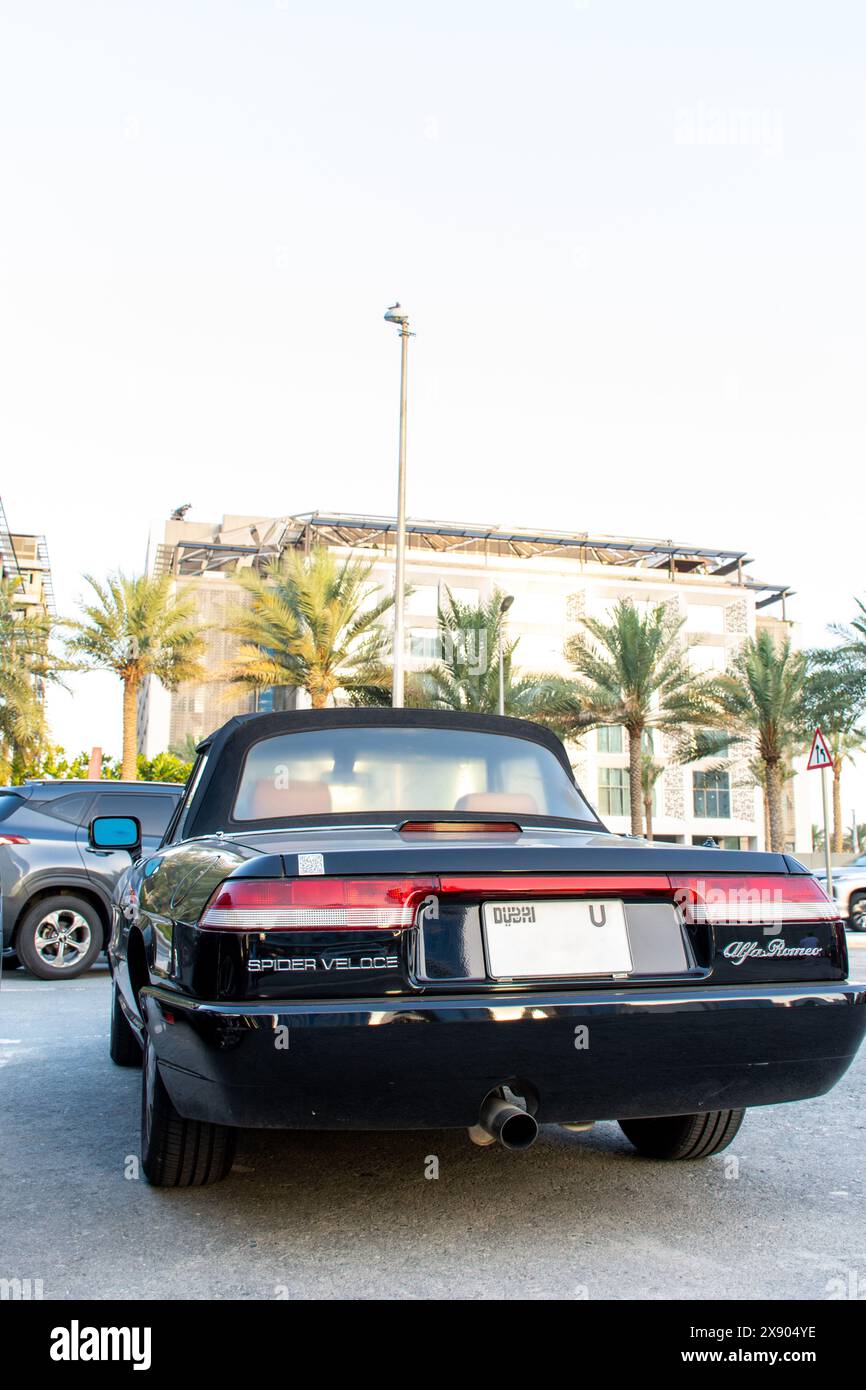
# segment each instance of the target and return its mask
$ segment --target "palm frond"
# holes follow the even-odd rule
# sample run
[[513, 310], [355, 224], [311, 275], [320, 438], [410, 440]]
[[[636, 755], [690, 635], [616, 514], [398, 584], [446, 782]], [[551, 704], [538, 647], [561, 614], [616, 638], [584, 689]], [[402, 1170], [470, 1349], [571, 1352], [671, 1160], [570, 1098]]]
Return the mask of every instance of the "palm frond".
[[394, 601], [390, 596], [376, 597], [376, 587], [369, 582], [372, 565], [350, 557], [341, 561], [332, 552], [320, 547], [307, 556], [291, 551], [268, 565], [263, 575], [248, 571], [241, 580], [250, 604], [232, 614], [229, 629], [242, 643], [227, 678], [257, 688], [268, 685], [306, 688], [315, 702], [328, 702], [340, 688], [349, 692], [363, 687], [380, 688], [391, 679], [384, 662], [390, 637], [381, 620]]

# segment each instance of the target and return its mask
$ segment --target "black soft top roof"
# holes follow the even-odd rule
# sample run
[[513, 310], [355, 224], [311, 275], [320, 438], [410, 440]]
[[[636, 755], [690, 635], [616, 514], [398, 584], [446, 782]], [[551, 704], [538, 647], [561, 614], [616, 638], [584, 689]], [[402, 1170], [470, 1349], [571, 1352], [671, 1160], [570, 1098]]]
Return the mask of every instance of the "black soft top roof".
[[[409, 708], [397, 709], [335, 708], [323, 710], [298, 710], [263, 714], [249, 713], [235, 716], [199, 744], [198, 751], [209, 753], [207, 770], [196, 792], [184, 833], [186, 838], [229, 828], [228, 808], [232, 805], [244, 760], [249, 749], [261, 740], [289, 733], [350, 726], [426, 728], [450, 728], [524, 739], [547, 748], [557, 759], [573, 785], [577, 785], [563, 743], [552, 731], [530, 721], [506, 716]], [[339, 819], [358, 819], [354, 816]]]
[[240, 739], [245, 749], [262, 739], [286, 733], [345, 726], [449, 727], [524, 738], [548, 747], [558, 758], [573, 781], [573, 776], [564, 746], [559, 738], [543, 726], [528, 720], [506, 716], [416, 708], [330, 708], [322, 710], [293, 710], [266, 714], [250, 713], [236, 715], [199, 744], [199, 751], [210, 747], [223, 749], [230, 741]]

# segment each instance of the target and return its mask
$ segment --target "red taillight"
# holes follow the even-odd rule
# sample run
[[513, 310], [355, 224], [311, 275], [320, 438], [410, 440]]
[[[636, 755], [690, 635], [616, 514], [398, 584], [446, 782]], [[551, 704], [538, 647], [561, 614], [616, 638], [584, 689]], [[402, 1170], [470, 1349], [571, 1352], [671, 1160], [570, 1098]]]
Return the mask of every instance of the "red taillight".
[[406, 821], [398, 827], [400, 834], [412, 834], [416, 833], [449, 835], [458, 834], [522, 834], [521, 828], [516, 822], [510, 821], [489, 822], [457, 821]]
[[312, 878], [293, 880], [228, 879], [214, 894], [199, 922], [202, 928], [248, 932], [283, 931], [319, 931], [399, 930], [412, 925], [418, 904], [437, 887], [433, 877], [413, 878], [344, 879]]
[[7, 845], [26, 845], [30, 843], [28, 838], [21, 836], [4, 834], [0, 834], [0, 846]]
[[202, 928], [243, 932], [400, 930], [413, 925], [418, 907], [427, 896], [469, 895], [476, 898], [625, 897], [659, 895], [669, 902], [672, 896], [688, 922], [716, 925], [778, 925], [788, 922], [836, 921], [838, 910], [814, 878], [807, 875], [749, 875], [585, 874], [533, 875], [512, 873], [506, 874], [343, 879], [319, 877], [281, 880], [228, 879], [216, 890], [199, 921]]
[[670, 881], [676, 902], [689, 922], [716, 925], [779, 925], [789, 922], [837, 921], [840, 912], [815, 879], [807, 875], [748, 876], [732, 875], [670, 875]]

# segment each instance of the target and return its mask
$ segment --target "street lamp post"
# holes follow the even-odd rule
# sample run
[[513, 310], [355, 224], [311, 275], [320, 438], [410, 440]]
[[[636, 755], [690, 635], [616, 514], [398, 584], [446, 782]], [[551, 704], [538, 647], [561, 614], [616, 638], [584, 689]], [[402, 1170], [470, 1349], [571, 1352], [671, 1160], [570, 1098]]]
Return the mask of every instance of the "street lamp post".
[[408, 338], [415, 335], [410, 332], [408, 317], [397, 302], [386, 311], [385, 320], [398, 326], [401, 340], [401, 371], [397, 527], [395, 580], [394, 645], [393, 653], [392, 706], [400, 709], [404, 703], [404, 661], [405, 653], [404, 616], [406, 514], [406, 442]]
[[499, 607], [500, 622], [499, 629], [499, 702], [498, 711], [501, 717], [505, 714], [504, 658], [504, 616], [515, 600], [513, 595], [506, 595], [502, 600]]

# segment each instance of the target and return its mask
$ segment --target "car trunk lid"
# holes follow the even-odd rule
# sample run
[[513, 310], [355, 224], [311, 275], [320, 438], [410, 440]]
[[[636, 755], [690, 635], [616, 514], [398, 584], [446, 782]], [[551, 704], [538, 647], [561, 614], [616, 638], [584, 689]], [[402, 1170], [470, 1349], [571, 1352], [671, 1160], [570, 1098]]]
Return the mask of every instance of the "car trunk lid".
[[[384, 827], [376, 831], [293, 837], [293, 844], [267, 845], [268, 880], [256, 879], [256, 860], [245, 863], [242, 878], [230, 878], [212, 898], [200, 926], [236, 937], [230, 978], [254, 996], [297, 992], [345, 995], [447, 990], [569, 987], [588, 982], [622, 988], [658, 980], [732, 982], [842, 978], [846, 968], [844, 934], [834, 909], [811, 876], [783, 856], [649, 845], [605, 835], [577, 834], [547, 829], [407, 833]], [[274, 863], [281, 862], [284, 874], [273, 878]]]

